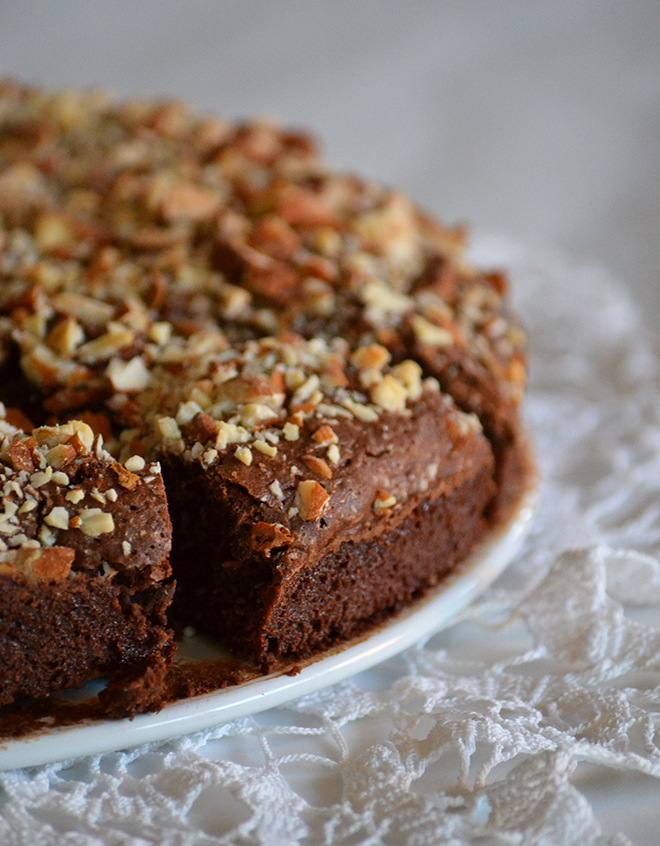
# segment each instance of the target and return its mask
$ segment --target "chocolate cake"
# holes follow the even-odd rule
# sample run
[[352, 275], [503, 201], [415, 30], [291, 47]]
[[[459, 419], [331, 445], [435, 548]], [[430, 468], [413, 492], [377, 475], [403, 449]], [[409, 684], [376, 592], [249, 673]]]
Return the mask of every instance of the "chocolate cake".
[[172, 654], [172, 637], [164, 615], [172, 594], [168, 556], [171, 543], [171, 528], [160, 468], [136, 455], [122, 466], [103, 449], [101, 436], [81, 421], [37, 428], [29, 435], [7, 423], [4, 412], [0, 424], [0, 480], [3, 508], [0, 520], [0, 658], [1, 669], [0, 706], [20, 696], [37, 696], [84, 683], [88, 679], [107, 674], [110, 680], [103, 695], [108, 713], [132, 714], [158, 703], [155, 694]]
[[[467, 259], [464, 232], [432, 221], [399, 192], [332, 170], [323, 162], [311, 137], [264, 121], [233, 123], [192, 113], [181, 103], [140, 100], [118, 103], [100, 92], [47, 92], [6, 80], [0, 87], [0, 342], [4, 400], [43, 426], [80, 418], [104, 437], [105, 449], [120, 462], [161, 462], [173, 526], [174, 620], [209, 631], [266, 671], [315, 653], [364, 631], [430, 589], [508, 516], [525, 483], [526, 453], [519, 411], [526, 377], [525, 335], [508, 309], [506, 277], [474, 268]], [[130, 568], [108, 558], [115, 582], [130, 594], [129, 606], [161, 620], [170, 592], [162, 562]], [[96, 559], [79, 550], [72, 568], [94, 570]], [[104, 577], [85, 575], [90, 597]], [[169, 654], [165, 636], [153, 654]]]

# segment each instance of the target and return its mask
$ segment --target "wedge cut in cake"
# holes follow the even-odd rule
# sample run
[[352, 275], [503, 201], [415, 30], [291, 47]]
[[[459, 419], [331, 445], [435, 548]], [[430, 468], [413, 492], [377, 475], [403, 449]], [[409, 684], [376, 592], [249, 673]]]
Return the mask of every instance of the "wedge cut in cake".
[[[161, 461], [173, 527], [171, 564], [177, 584], [172, 609], [179, 623], [203, 627], [265, 670], [308, 656], [362, 632], [432, 588], [511, 513], [525, 486], [530, 468], [519, 412], [526, 378], [525, 334], [509, 310], [506, 276], [477, 269], [468, 260], [464, 231], [434, 222], [400, 192], [333, 170], [322, 160], [311, 136], [263, 121], [235, 123], [194, 113], [180, 103], [141, 99], [121, 103], [95, 91], [48, 92], [7, 80], [0, 84], [0, 347], [4, 400], [41, 425], [79, 418], [105, 437], [105, 448], [120, 461]], [[109, 561], [122, 585], [138, 575]]]

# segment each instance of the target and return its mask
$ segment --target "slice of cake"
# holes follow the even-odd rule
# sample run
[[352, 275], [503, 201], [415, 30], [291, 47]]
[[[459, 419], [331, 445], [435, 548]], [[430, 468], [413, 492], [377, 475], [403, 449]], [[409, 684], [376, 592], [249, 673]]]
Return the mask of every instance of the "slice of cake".
[[165, 616], [172, 594], [168, 557], [171, 544], [171, 526], [159, 467], [136, 456], [122, 465], [112, 458], [87, 424], [75, 421], [26, 433], [5, 422], [0, 421], [0, 486], [3, 511], [0, 516], [0, 704], [7, 704], [22, 696], [40, 696], [69, 687], [78, 687], [91, 678], [109, 676], [109, 684], [103, 695], [107, 713], [132, 714], [157, 705], [160, 683], [172, 652], [172, 639]]
[[162, 461], [174, 528], [173, 566], [177, 576], [176, 611], [180, 619], [218, 635], [238, 653], [250, 656], [267, 669], [287, 658], [305, 656], [356, 634], [405, 605], [435, 584], [483, 538], [489, 525], [484, 513], [495, 491], [493, 452], [476, 416], [460, 411], [434, 378], [422, 379], [422, 368], [410, 359], [390, 366], [390, 353], [379, 344], [353, 348], [345, 341], [306, 340], [290, 334], [284, 339], [265, 339], [201, 353], [194, 343], [171, 340], [151, 366], [149, 388], [113, 407], [127, 427], [122, 435], [132, 450], [136, 441]]

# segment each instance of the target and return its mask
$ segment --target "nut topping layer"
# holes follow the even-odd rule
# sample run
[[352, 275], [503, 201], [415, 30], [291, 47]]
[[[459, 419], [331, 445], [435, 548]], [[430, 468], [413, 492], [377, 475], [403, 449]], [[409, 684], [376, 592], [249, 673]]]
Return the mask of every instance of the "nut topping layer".
[[[467, 369], [469, 392], [460, 405], [482, 414], [472, 384], [496, 384], [504, 406], [516, 409], [525, 381], [524, 335], [505, 309], [505, 277], [473, 268], [466, 257], [463, 231], [435, 224], [399, 192], [329, 169], [309, 136], [264, 121], [235, 123], [192, 113], [181, 103], [141, 100], [118, 103], [101, 92], [46, 92], [8, 81], [0, 83], [0, 353], [19, 356], [22, 375], [42, 396], [46, 413], [60, 420], [79, 416], [104, 435], [105, 448], [123, 463], [112, 466], [116, 485], [78, 500], [76, 490], [41, 515], [40, 529], [25, 539], [52, 548], [59, 532], [79, 532], [94, 540], [116, 532], [108, 497], [136, 489], [147, 462], [167, 454], [209, 469], [233, 461], [239, 474], [276, 464], [285, 449], [291, 478], [269, 478], [269, 491], [291, 520], [316, 521], [332, 507], [332, 490], [342, 463], [341, 420], [376, 427], [393, 415], [408, 418], [424, 396], [442, 390], [435, 376]], [[28, 475], [34, 491], [53, 487], [56, 472], [66, 475], [74, 443], [57, 441], [45, 466], [29, 466], [34, 457], [21, 437], [6, 444], [7, 466]], [[449, 424], [467, 433], [480, 432], [480, 421], [452, 406]], [[399, 506], [399, 495], [373, 490], [373, 512], [384, 514]], [[2, 543], [9, 550], [19, 534], [10, 529]]]
[[[140, 545], [136, 534], [148, 532], [134, 519], [126, 519], [134, 508], [134, 497], [141, 497], [144, 506], [152, 502], [165, 507], [159, 466], [155, 463], [148, 465], [137, 455], [126, 462], [135, 472], [120, 464], [104, 449], [101, 435], [95, 435], [87, 423], [75, 420], [61, 425], [37, 427], [30, 435], [7, 423], [4, 407], [0, 405], [0, 574], [24, 577], [37, 582], [65, 580], [79, 570], [118, 571], [152, 566], [148, 556], [133, 555], [133, 543]], [[160, 542], [154, 543], [154, 550], [169, 543], [166, 531]], [[154, 526], [153, 535], [157, 537], [159, 526]], [[158, 521], [158, 512], [150, 518]]]

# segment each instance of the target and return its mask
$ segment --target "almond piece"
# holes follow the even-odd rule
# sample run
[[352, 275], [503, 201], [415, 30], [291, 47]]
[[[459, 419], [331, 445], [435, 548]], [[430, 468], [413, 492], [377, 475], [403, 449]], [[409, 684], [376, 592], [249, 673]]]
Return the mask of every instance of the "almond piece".
[[410, 324], [413, 330], [417, 342], [424, 345], [434, 347], [448, 347], [454, 345], [454, 337], [448, 330], [444, 328], [431, 323], [420, 315], [414, 314], [410, 319]]
[[8, 451], [9, 457], [13, 465], [16, 470], [25, 470], [31, 473], [35, 468], [32, 450], [27, 446], [25, 442], [16, 437], [9, 446]]
[[[79, 528], [86, 535], [90, 537], [95, 538], [102, 534], [105, 534], [114, 531], [115, 525], [112, 515], [97, 508], [82, 509], [79, 516], [81, 522]], [[71, 526], [73, 521], [70, 521]]]
[[323, 424], [312, 436], [317, 443], [321, 445], [325, 445], [338, 442], [337, 436], [332, 428], [328, 424]]
[[147, 387], [150, 379], [150, 374], [141, 356], [136, 356], [128, 361], [123, 361], [119, 359], [112, 359], [106, 369], [106, 375], [112, 384], [115, 390], [123, 392], [131, 392], [140, 391]]
[[332, 479], [332, 471], [326, 461], [318, 456], [308, 455], [302, 458], [302, 460], [309, 469], [327, 479]]
[[135, 473], [143, 470], [145, 466], [145, 461], [143, 457], [139, 455], [133, 455], [126, 460], [124, 464], [125, 468], [130, 472]]
[[381, 408], [387, 411], [394, 412], [402, 411], [406, 407], [407, 393], [406, 388], [390, 374], [386, 374], [383, 379], [372, 387], [370, 392], [372, 401]]
[[219, 203], [219, 196], [211, 190], [193, 183], [181, 182], [173, 187], [163, 201], [160, 210], [164, 219], [169, 222], [184, 220], [200, 221], [211, 216], [217, 210]]
[[77, 454], [75, 448], [69, 443], [65, 444], [58, 444], [50, 449], [47, 455], [47, 464], [59, 471], [60, 469], [73, 460]]
[[376, 513], [382, 512], [394, 506], [397, 502], [397, 498], [388, 492], [381, 489], [376, 491], [376, 495], [372, 507]]
[[313, 480], [307, 480], [298, 483], [295, 500], [295, 506], [298, 510], [299, 516], [306, 521], [313, 521], [320, 517], [330, 497], [321, 484]]
[[391, 356], [388, 350], [381, 345], [377, 344], [371, 344], [370, 346], [358, 348], [353, 354], [351, 358], [354, 365], [360, 370], [366, 369], [381, 370], [389, 361]]

